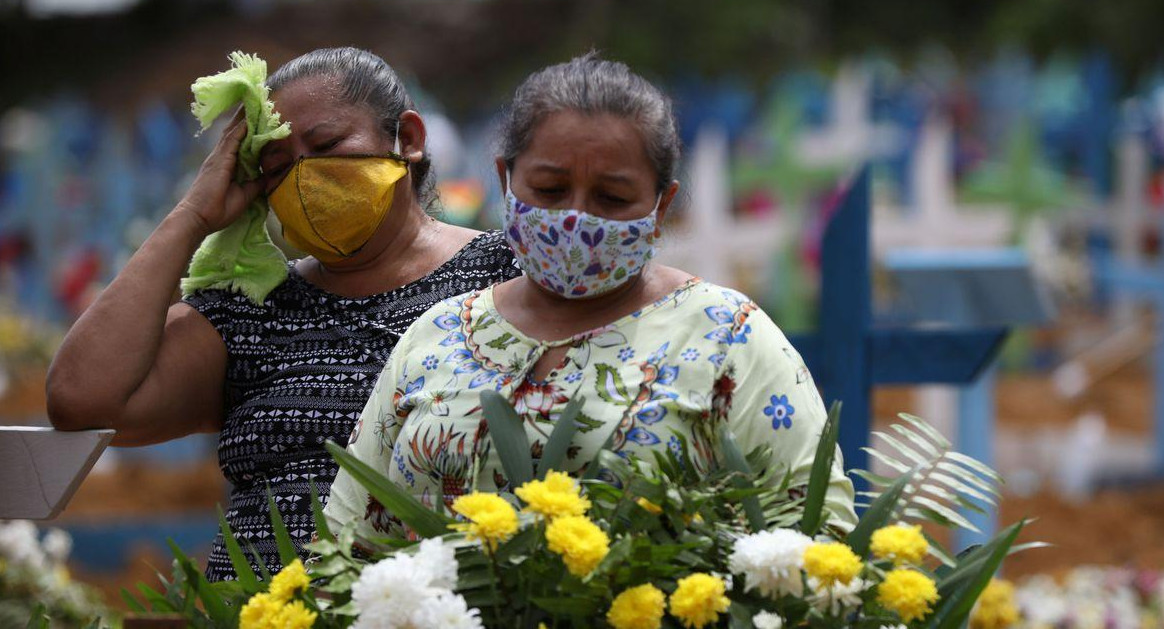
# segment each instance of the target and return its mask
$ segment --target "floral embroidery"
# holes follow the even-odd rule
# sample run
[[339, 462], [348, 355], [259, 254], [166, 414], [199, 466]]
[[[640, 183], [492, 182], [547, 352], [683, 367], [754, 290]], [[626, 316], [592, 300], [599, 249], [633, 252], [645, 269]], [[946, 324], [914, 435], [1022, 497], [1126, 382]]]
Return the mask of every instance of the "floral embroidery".
[[423, 360], [422, 364], [426, 370], [431, 370], [435, 369], [440, 364], [435, 354], [430, 354]]
[[625, 362], [633, 357], [635, 352], [633, 348], [628, 347], [624, 347], [619, 351], [617, 356], [620, 361]]
[[700, 355], [699, 351], [693, 348], [688, 348], [682, 352], [681, 357], [686, 361], [690, 362], [696, 360]]
[[782, 427], [790, 429], [792, 426], [792, 417], [795, 412], [795, 408], [789, 403], [787, 395], [772, 395], [770, 398], [770, 404], [763, 409], [764, 414], [772, 418], [772, 425], [773, 429], [779, 429]]

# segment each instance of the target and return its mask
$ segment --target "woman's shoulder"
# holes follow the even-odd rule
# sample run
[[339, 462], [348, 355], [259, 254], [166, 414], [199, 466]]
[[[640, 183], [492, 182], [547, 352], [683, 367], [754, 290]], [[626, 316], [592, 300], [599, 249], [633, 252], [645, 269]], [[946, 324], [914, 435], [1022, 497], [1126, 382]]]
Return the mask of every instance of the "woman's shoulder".
[[501, 231], [495, 230], [476, 232], [462, 228], [455, 228], [460, 231], [457, 236], [468, 241], [449, 259], [453, 267], [458, 269], [467, 268], [493, 268], [511, 270], [512, 276], [520, 273], [514, 255]]

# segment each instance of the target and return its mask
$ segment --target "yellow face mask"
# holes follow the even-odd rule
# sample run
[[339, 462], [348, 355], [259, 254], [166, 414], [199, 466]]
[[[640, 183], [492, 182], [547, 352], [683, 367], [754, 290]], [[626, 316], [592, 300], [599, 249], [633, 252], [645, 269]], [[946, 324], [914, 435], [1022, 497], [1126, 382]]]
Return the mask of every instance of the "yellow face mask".
[[292, 245], [326, 263], [336, 262], [351, 256], [367, 243], [391, 209], [395, 186], [408, 173], [407, 162], [399, 156], [322, 156], [300, 158], [268, 198], [268, 203], [282, 224], [284, 237]]

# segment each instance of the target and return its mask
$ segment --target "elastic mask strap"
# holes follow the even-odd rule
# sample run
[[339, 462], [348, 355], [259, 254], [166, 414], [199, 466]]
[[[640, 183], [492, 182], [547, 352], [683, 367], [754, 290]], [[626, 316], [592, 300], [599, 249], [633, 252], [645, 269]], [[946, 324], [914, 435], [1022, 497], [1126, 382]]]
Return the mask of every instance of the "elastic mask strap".
[[400, 150], [400, 139], [399, 135], [400, 125], [400, 118], [398, 117], [396, 124], [393, 151], [396, 155], [401, 155]]

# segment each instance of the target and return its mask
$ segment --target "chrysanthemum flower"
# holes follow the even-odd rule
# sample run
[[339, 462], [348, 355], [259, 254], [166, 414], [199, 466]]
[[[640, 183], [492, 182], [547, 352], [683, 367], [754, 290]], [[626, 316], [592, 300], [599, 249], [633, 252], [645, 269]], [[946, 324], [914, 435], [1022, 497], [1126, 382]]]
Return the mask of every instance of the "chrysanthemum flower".
[[931, 610], [931, 605], [937, 601], [939, 597], [936, 585], [932, 579], [918, 571], [910, 569], [895, 569], [888, 572], [878, 588], [878, 602], [888, 609], [895, 612], [907, 623], [925, 617]]
[[316, 613], [306, 608], [302, 601], [294, 601], [286, 603], [277, 599], [269, 593], [259, 593], [252, 597], [240, 611], [239, 623], [240, 629], [307, 629], [311, 627], [317, 617]]
[[912, 526], [902, 523], [883, 527], [872, 534], [870, 548], [874, 556], [880, 559], [891, 559], [897, 567], [905, 563], [920, 564], [925, 557], [929, 547], [927, 541], [921, 531], [921, 525]]
[[581, 495], [577, 482], [564, 472], [550, 471], [542, 481], [532, 480], [517, 488], [515, 494], [527, 504], [526, 510], [551, 519], [562, 516], [583, 515], [590, 506], [589, 500]]
[[829, 615], [838, 616], [850, 609], [859, 606], [862, 602], [861, 595], [870, 584], [863, 579], [854, 577], [847, 583], [838, 582], [830, 586], [826, 586], [814, 578], [809, 578], [808, 583], [813, 593], [809, 598], [810, 603], [817, 609]]
[[290, 601], [298, 593], [306, 590], [310, 582], [309, 578], [301, 561], [297, 559], [285, 567], [273, 577], [268, 591], [275, 600], [282, 602]]
[[971, 615], [970, 622], [971, 629], [1003, 629], [1016, 625], [1019, 620], [1019, 610], [1015, 603], [1014, 586], [1008, 581], [996, 579], [992, 579], [980, 596]]
[[549, 550], [560, 555], [571, 574], [581, 577], [589, 575], [606, 556], [609, 551], [609, 538], [605, 532], [585, 516], [564, 516], [552, 520], [547, 526], [545, 534]]
[[830, 587], [837, 583], [846, 584], [859, 575], [863, 567], [861, 559], [845, 544], [839, 542], [814, 543], [804, 550], [803, 560], [805, 572], [825, 586]]
[[704, 573], [695, 573], [678, 581], [677, 589], [670, 596], [670, 612], [683, 623], [685, 627], [697, 629], [715, 623], [719, 614], [727, 611], [731, 601], [725, 595], [725, 584], [720, 578]]
[[643, 584], [625, 590], [616, 597], [606, 615], [606, 619], [614, 629], [656, 629], [660, 628], [665, 609], [665, 594], [652, 584]]
[[518, 528], [517, 513], [511, 505], [497, 494], [475, 492], [474, 493], [458, 497], [452, 504], [452, 510], [466, 518], [469, 522], [451, 524], [450, 528], [468, 533], [469, 538], [480, 540], [492, 549], [498, 544], [507, 540], [515, 534]]
[[802, 572], [804, 551], [813, 544], [812, 539], [798, 531], [781, 528], [769, 531], [763, 531], [742, 537], [735, 542], [729, 561], [729, 568], [733, 574], [744, 574], [746, 591], [758, 590], [762, 596], [773, 598], [788, 594], [800, 597], [803, 593], [803, 579]]

